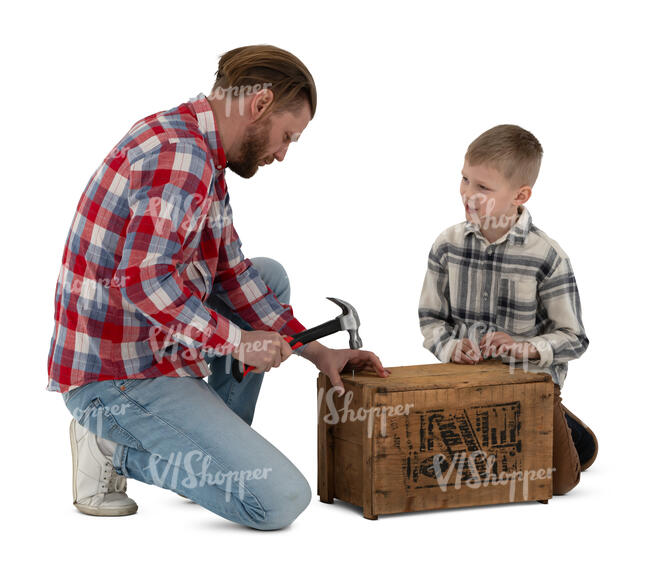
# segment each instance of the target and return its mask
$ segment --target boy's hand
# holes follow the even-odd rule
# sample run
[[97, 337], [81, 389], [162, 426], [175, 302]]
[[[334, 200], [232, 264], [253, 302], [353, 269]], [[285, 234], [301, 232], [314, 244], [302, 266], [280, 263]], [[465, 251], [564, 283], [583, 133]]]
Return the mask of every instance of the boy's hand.
[[483, 358], [498, 357], [504, 355], [513, 357], [516, 359], [524, 359], [524, 350], [527, 350], [526, 355], [528, 359], [535, 360], [539, 359], [540, 355], [536, 347], [527, 341], [517, 342], [505, 332], [493, 332], [485, 335], [481, 340], [479, 345]]
[[480, 351], [483, 358], [495, 358], [507, 353], [508, 348], [515, 344], [515, 342], [506, 332], [490, 332], [483, 336], [479, 344]]
[[476, 364], [482, 360], [480, 349], [470, 339], [464, 338], [457, 343], [451, 355], [451, 361], [456, 363], [465, 364]]

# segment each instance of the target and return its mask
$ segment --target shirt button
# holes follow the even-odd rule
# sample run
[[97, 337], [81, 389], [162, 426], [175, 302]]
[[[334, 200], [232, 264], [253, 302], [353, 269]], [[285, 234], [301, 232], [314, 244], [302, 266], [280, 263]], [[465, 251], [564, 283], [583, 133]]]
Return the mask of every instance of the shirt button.
[[221, 165], [217, 165], [217, 169], [221, 170], [222, 168], [223, 170], [223, 166]]
[[489, 294], [488, 293], [487, 291], [483, 293], [483, 298], [486, 299], [487, 299]]

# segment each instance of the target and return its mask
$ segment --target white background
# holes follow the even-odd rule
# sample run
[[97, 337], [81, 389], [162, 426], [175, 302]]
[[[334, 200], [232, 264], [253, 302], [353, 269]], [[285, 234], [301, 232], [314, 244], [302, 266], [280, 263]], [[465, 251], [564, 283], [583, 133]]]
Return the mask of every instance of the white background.
[[[409, 2], [111, 2], [20, 2], [2, 6], [2, 61], [3, 329], [3, 521], [11, 533], [1, 557], [23, 571], [29, 564], [73, 571], [250, 571], [258, 569], [353, 571], [373, 568], [475, 571], [541, 571], [599, 567], [625, 569], [643, 552], [645, 521], [636, 521], [647, 509], [647, 254], [649, 93], [647, 17], [641, 3]], [[317, 115], [282, 163], [267, 167], [250, 180], [227, 176], [237, 229], [247, 257], [268, 256], [282, 261], [292, 281], [292, 306], [303, 325], [312, 326], [334, 317], [338, 309], [324, 298], [331, 295], [351, 302], [360, 313], [362, 341], [389, 366], [437, 362], [423, 347], [416, 310], [430, 244], [444, 228], [465, 219], [458, 191], [463, 154], [470, 141], [494, 124], [516, 123], [534, 132], [545, 149], [541, 173], [528, 205], [535, 223], [560, 244], [570, 256], [576, 274], [590, 347], [570, 368], [563, 391], [564, 403], [597, 432], [600, 456], [574, 491], [547, 504], [529, 503], [389, 516], [367, 522], [359, 510], [341, 502], [325, 506], [316, 497], [316, 368], [295, 356], [266, 377], [253, 426], [290, 458], [307, 477], [315, 494], [311, 505], [287, 530], [261, 533], [235, 525], [166, 491], [129, 480], [129, 493], [141, 507], [135, 516], [113, 519], [86, 517], [72, 507], [68, 414], [59, 395], [46, 392], [46, 361], [53, 325], [54, 290], [66, 236], [81, 192], [100, 161], [136, 120], [210, 91], [220, 54], [236, 46], [272, 43], [295, 53], [310, 68], [318, 87]], [[322, 341], [332, 347], [346, 347], [347, 335], [339, 334]]]

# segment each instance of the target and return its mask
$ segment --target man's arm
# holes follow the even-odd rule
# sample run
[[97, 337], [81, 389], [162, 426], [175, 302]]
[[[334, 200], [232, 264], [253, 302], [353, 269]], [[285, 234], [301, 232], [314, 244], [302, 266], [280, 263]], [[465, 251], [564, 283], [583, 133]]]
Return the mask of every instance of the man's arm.
[[[221, 299], [256, 330], [276, 331], [285, 335], [294, 335], [307, 329], [294, 317], [291, 305], [281, 303], [273, 292], [264, 282], [250, 260], [243, 255], [241, 247], [242, 243], [234, 227], [231, 207], [228, 193], [224, 201], [223, 228], [219, 254], [219, 261], [213, 287]], [[303, 353], [306, 347], [301, 347], [293, 352], [299, 355]]]
[[421, 331], [424, 337], [423, 346], [429, 350], [442, 362], [449, 362], [454, 348], [461, 339], [456, 337], [457, 332], [452, 323], [449, 296], [448, 272], [442, 262], [442, 253], [437, 240], [430, 250], [427, 269], [424, 279], [419, 304], [418, 312]]
[[539, 359], [530, 362], [544, 368], [554, 363], [561, 363], [580, 357], [587, 349], [589, 342], [584, 329], [581, 316], [581, 305], [577, 286], [570, 261], [567, 257], [559, 257], [556, 267], [539, 286], [538, 292], [541, 299], [541, 307], [538, 312], [543, 315], [544, 332], [540, 335], [526, 340], [539, 351]]
[[163, 143], [161, 147], [152, 150], [131, 164], [128, 199], [131, 216], [129, 221], [121, 260], [116, 272], [125, 301], [149, 320], [153, 326], [169, 334], [173, 340], [187, 347], [196, 348], [204, 346], [221, 354], [228, 354], [240, 344], [242, 329], [207, 306], [187, 288], [181, 278], [177, 266], [183, 263], [181, 255], [187, 239], [193, 232], [199, 232], [205, 224], [205, 203], [208, 190], [202, 173], [208, 161], [206, 153], [200, 147], [186, 143]]

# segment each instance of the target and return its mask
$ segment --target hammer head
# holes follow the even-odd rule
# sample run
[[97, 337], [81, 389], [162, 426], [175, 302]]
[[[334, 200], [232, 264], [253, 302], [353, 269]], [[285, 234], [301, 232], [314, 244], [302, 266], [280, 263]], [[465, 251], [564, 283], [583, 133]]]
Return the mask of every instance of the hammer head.
[[360, 322], [357, 312], [352, 305], [340, 299], [331, 297], [326, 298], [338, 305], [342, 309], [343, 313], [336, 318], [340, 320], [341, 330], [348, 330], [350, 337], [350, 349], [357, 349], [362, 347], [362, 341], [358, 334], [358, 329]]

